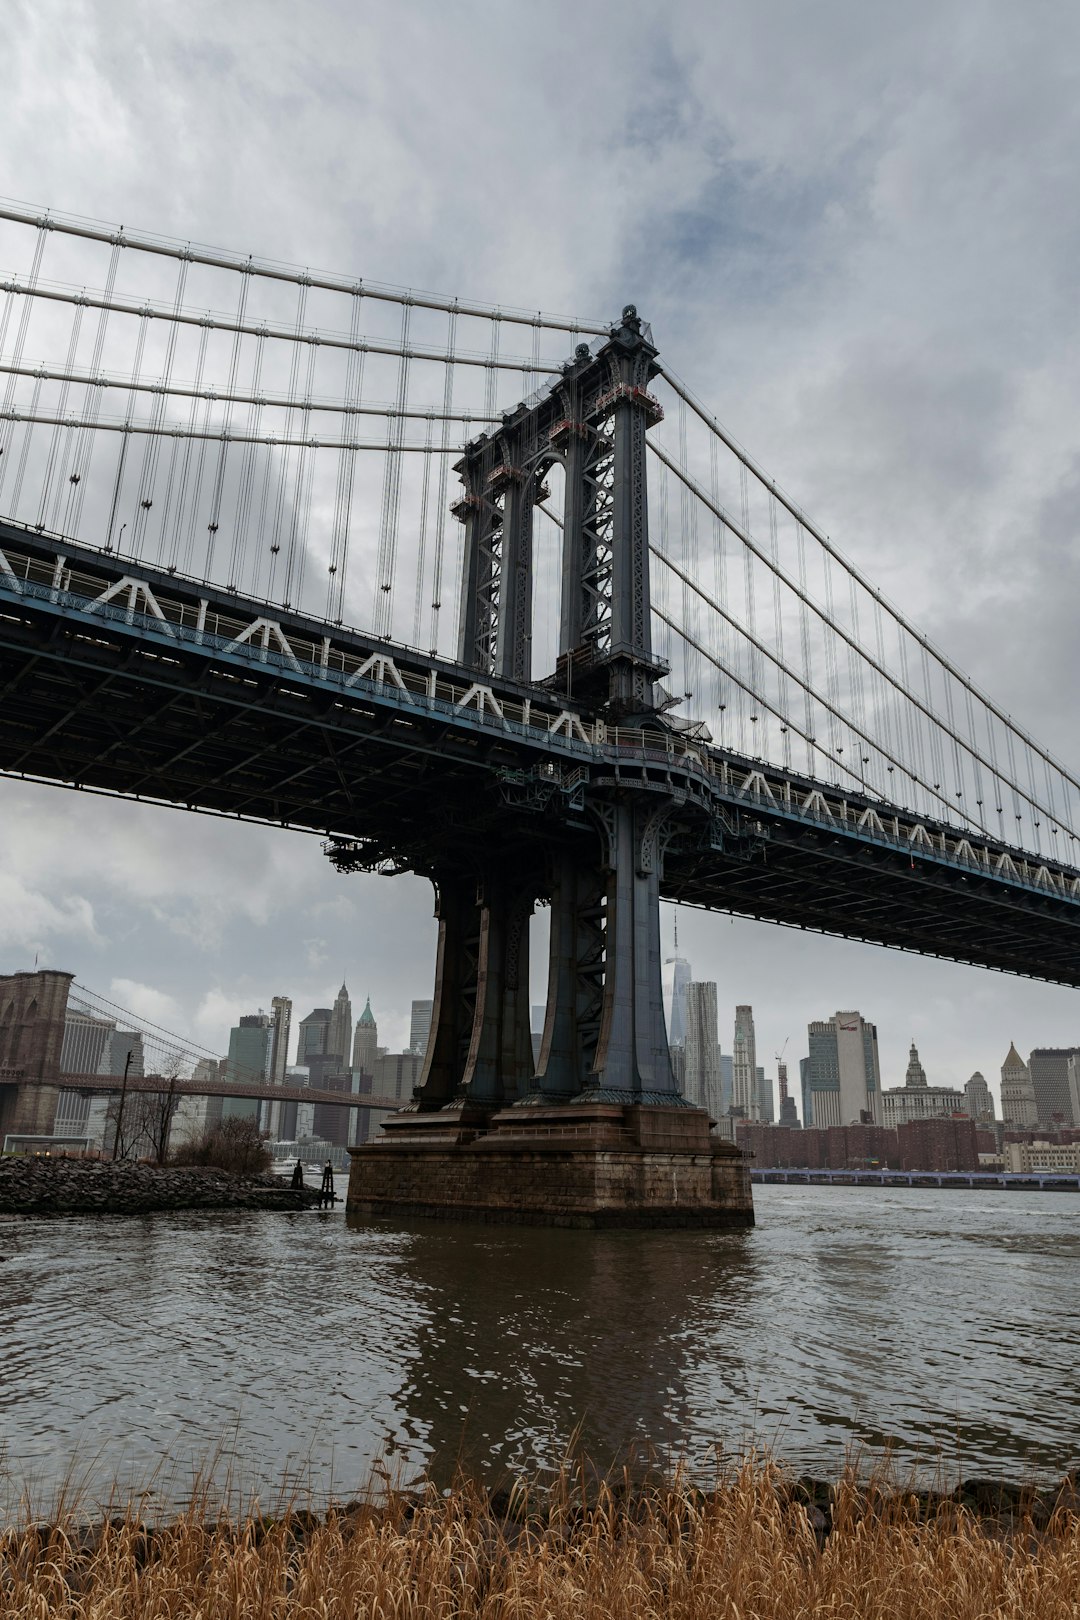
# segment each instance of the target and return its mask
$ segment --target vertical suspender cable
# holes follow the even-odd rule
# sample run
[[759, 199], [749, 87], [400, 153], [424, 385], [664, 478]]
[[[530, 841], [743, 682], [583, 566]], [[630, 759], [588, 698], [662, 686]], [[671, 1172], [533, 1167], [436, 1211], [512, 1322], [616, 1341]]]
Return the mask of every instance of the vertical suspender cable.
[[[153, 503], [153, 494], [161, 446], [161, 428], [164, 418], [179, 329], [179, 323], [174, 319], [167, 323], [167, 338], [161, 378], [161, 389], [153, 398], [150, 415], [151, 432], [146, 436], [138, 489], [132, 549], [132, 556], [140, 557]], [[174, 316], [179, 314], [183, 305], [183, 298], [190, 261], [184, 257], [180, 263], [173, 305]]]
[[403, 306], [396, 405], [396, 416], [391, 416], [388, 423], [376, 582], [377, 587], [375, 629], [380, 636], [389, 637], [392, 628], [401, 474], [401, 446], [404, 430], [404, 411], [407, 405], [409, 372], [408, 339], [412, 306], [406, 302]]
[[[22, 365], [26, 336], [34, 301], [27, 293], [37, 284], [48, 231], [47, 220], [39, 225], [26, 291], [22, 294], [23, 302], [18, 323], [13, 354], [13, 368]], [[15, 424], [6, 418], [0, 422], [0, 495], [2, 495]], [[13, 369], [8, 378], [3, 399], [3, 409], [6, 414], [12, 409], [18, 379]], [[11, 304], [5, 312], [3, 334], [6, 330]], [[26, 423], [26, 436], [30, 434], [31, 424]], [[14, 299], [16, 293], [10, 293], [8, 299]]]
[[[62, 525], [65, 532], [73, 537], [79, 537], [82, 512], [97, 435], [93, 427], [100, 410], [103, 390], [91, 382], [83, 415], [84, 425], [80, 426], [76, 443], [73, 472], [69, 477], [69, 494]], [[100, 310], [90, 364], [90, 378], [97, 375], [103, 354], [110, 311], [104, 307]], [[118, 270], [121, 248], [119, 241], [114, 241], [106, 278], [105, 303], [111, 300]]]
[[453, 402], [457, 313], [453, 308], [448, 315], [447, 358], [444, 367], [443, 414], [441, 448], [436, 503], [436, 524], [429, 642], [432, 656], [436, 654], [438, 647], [441, 602], [444, 578], [445, 534], [447, 510], [450, 432], [451, 425], [448, 419]]

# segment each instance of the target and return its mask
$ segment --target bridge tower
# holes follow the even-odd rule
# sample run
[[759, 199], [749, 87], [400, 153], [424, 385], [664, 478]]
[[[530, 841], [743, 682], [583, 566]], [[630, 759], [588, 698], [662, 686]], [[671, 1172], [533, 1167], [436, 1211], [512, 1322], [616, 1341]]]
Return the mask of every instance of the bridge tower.
[[[543, 863], [517, 849], [487, 857], [473, 880], [456, 872], [436, 873], [440, 942], [432, 1039], [418, 1099], [421, 1109], [443, 1108], [455, 1098], [480, 1106], [561, 1101], [682, 1104], [669, 1060], [661, 990], [659, 881], [668, 803], [658, 794], [611, 787], [587, 795], [589, 834], [548, 851]], [[557, 461], [564, 469], [562, 588], [558, 663], [544, 683], [612, 731], [663, 725], [657, 681], [667, 668], [651, 652], [646, 430], [662, 413], [648, 390], [657, 355], [647, 327], [629, 305], [607, 339], [580, 345], [555, 382], [504, 416], [501, 427], [471, 443], [457, 467], [465, 489], [454, 509], [465, 528], [459, 660], [478, 675], [532, 682], [533, 512], [548, 494], [544, 479]], [[539, 1063], [533, 1074], [528, 1005], [528, 918], [539, 895], [550, 898], [552, 914], [547, 1010]]]
[[[571, 814], [533, 815], [551, 784], [551, 764], [503, 772], [496, 791], [521, 814], [501, 819], [513, 831], [449, 843], [426, 867], [434, 885], [439, 932], [432, 1023], [424, 1069], [411, 1106], [384, 1122], [382, 1140], [354, 1152], [348, 1207], [359, 1215], [411, 1211], [590, 1224], [744, 1224], [753, 1219], [746, 1165], [737, 1150], [710, 1137], [708, 1115], [683, 1100], [671, 1069], [662, 997], [658, 896], [670, 817], [683, 805], [664, 774], [599, 767], [594, 757], [580, 771]], [[646, 432], [663, 415], [648, 386], [658, 367], [650, 331], [630, 305], [605, 338], [580, 345], [555, 379], [468, 446], [457, 467], [464, 488], [453, 510], [465, 528], [457, 661], [482, 691], [511, 682], [564, 703], [566, 728], [627, 748], [640, 761], [647, 728], [664, 760], [670, 699], [658, 683], [667, 670], [651, 645]], [[563, 540], [559, 651], [554, 672], [533, 668], [534, 514], [551, 497], [546, 478], [558, 462], [565, 477], [561, 524]], [[546, 1018], [538, 1061], [533, 1064], [529, 1001], [529, 919], [539, 899], [551, 904]]]
[[[506, 1106], [535, 1109], [550, 1105], [686, 1107], [671, 1070], [662, 1000], [658, 888], [672, 798], [661, 789], [613, 780], [588, 785], [576, 833], [479, 852], [467, 871], [456, 861], [431, 872], [437, 894], [439, 939], [432, 1033], [414, 1108], [433, 1127], [479, 1120]], [[459, 659], [481, 682], [487, 677], [542, 684], [565, 699], [569, 714], [640, 744], [643, 727], [664, 731], [666, 696], [656, 683], [666, 670], [651, 646], [646, 431], [663, 414], [648, 390], [657, 357], [648, 328], [629, 305], [607, 339], [580, 345], [554, 382], [503, 417], [502, 426], [472, 442], [457, 467], [464, 489], [453, 510], [465, 526]], [[562, 578], [559, 653], [554, 673], [532, 669], [533, 520], [537, 505], [550, 496], [544, 479], [558, 461], [564, 470]], [[552, 912], [546, 1017], [538, 1064], [531, 1061], [527, 921], [539, 898], [549, 899]], [[419, 1122], [393, 1121], [391, 1133]]]

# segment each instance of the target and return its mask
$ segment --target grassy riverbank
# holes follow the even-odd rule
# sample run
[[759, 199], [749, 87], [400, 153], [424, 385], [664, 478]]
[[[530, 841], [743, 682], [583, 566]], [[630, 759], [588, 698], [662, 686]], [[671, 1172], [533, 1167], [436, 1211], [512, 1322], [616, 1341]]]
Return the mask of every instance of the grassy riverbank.
[[489, 1493], [466, 1483], [451, 1492], [392, 1493], [381, 1505], [353, 1502], [320, 1515], [297, 1509], [273, 1518], [209, 1516], [201, 1499], [174, 1523], [150, 1529], [132, 1512], [94, 1526], [73, 1513], [13, 1528], [0, 1543], [0, 1609], [6, 1620], [194, 1620], [194, 1616], [406, 1620], [459, 1617], [507, 1620], [789, 1620], [820, 1615], [847, 1620], [991, 1620], [1076, 1620], [1080, 1590], [1080, 1502], [1073, 1481], [1046, 1493], [972, 1482], [947, 1496], [845, 1480], [834, 1489], [797, 1483], [769, 1464], [748, 1463], [706, 1493], [680, 1483], [629, 1488], [616, 1481], [588, 1489], [569, 1472], [554, 1488]]

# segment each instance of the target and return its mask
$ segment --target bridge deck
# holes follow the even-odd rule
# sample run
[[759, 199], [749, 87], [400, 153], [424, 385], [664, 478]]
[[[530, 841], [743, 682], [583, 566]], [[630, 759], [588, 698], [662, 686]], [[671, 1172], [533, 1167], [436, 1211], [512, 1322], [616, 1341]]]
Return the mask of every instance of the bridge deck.
[[497, 680], [391, 645], [11, 524], [0, 525], [0, 689], [0, 772], [356, 840], [358, 864], [429, 872], [447, 860], [467, 871], [483, 849], [521, 854], [595, 836], [586, 808], [589, 792], [648, 791], [676, 806], [678, 833], [665, 858], [662, 893], [670, 899], [1073, 985], [1080, 984], [1080, 874], [1073, 868], [784, 770], [670, 736], [604, 731], [585, 708], [557, 697], [547, 688]]

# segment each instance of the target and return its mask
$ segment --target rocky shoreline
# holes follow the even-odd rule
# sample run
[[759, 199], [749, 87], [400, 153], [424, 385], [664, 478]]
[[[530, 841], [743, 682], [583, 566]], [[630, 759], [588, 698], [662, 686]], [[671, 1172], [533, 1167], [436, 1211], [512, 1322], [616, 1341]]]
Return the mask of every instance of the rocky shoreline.
[[30, 1156], [0, 1158], [0, 1214], [29, 1215], [109, 1214], [139, 1215], [164, 1211], [236, 1209], [286, 1211], [315, 1207], [319, 1193], [313, 1188], [292, 1189], [287, 1180], [273, 1175], [246, 1180], [218, 1169], [203, 1167], [165, 1167], [125, 1161], [118, 1163], [59, 1157]]

